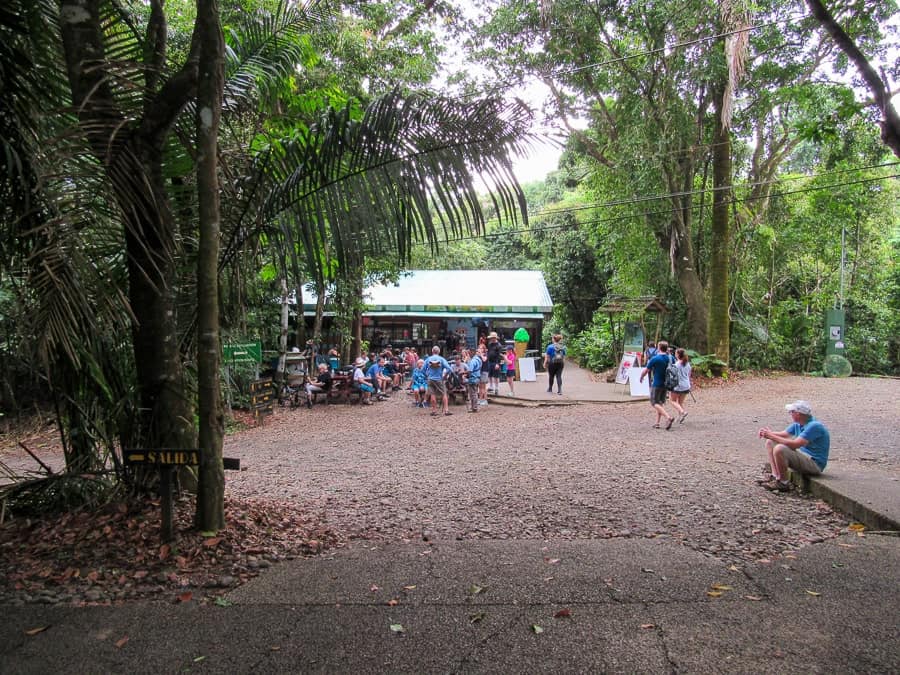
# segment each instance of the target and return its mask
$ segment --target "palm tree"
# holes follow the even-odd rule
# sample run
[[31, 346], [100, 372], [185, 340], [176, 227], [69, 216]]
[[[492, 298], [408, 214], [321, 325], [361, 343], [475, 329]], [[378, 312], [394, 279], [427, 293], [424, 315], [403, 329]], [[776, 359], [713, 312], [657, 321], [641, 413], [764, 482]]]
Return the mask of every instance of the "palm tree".
[[[39, 189], [47, 208], [36, 211], [41, 228], [28, 230], [20, 216], [4, 234], [2, 269], [7, 273], [26, 260], [39, 274], [21, 275], [23, 333], [40, 336], [46, 376], [66, 408], [62, 425], [77, 424], [85, 449], [101, 441], [108, 446], [195, 447], [193, 389], [183, 365], [195, 343], [188, 330], [216, 293], [207, 270], [196, 278], [203, 294], [184, 311], [181, 304], [193, 287], [191, 238], [198, 234], [198, 203], [191, 172], [197, 147], [191, 122], [206, 115], [196, 101], [201, 73], [216, 58], [208, 53], [212, 5], [203, 2], [186, 55], [173, 70], [166, 45], [167, 25], [162, 0], [151, 0], [143, 33], [118, 5], [104, 0], [61, 0], [58, 10], [49, 2], [38, 7], [56, 40], [41, 54], [40, 76], [22, 84], [28, 94], [66, 89], [67, 100], [53, 103], [53, 128], [41, 127], [36, 141], [22, 146], [22, 156], [33, 160], [33, 175], [21, 171], [28, 189]], [[257, 234], [290, 231], [313, 273], [328, 276], [358, 268], [367, 255], [391, 254], [405, 260], [414, 241], [425, 240], [435, 246], [445, 236], [480, 231], [485, 221], [473, 183], [478, 174], [486, 180], [498, 212], [513, 219], [524, 213], [524, 198], [511, 172], [509, 157], [527, 138], [528, 111], [520, 104], [494, 100], [466, 102], [427, 96], [402, 97], [396, 91], [371, 104], [360, 120], [347, 109], [327, 111], [318, 125], [291, 142], [272, 142], [247, 173], [219, 186], [235, 198], [221, 222], [224, 245], [218, 268], [220, 272], [247, 244], [258, 245]], [[241, 115], [268, 83], [283, 82], [301, 60], [304, 32], [314, 21], [313, 7], [284, 4], [271, 14], [250, 16], [249, 29], [234, 32], [226, 55], [223, 116]], [[217, 370], [213, 359], [202, 368], [204, 443], [213, 447], [199, 480], [213, 486], [206, 515], [197, 522], [219, 526], [221, 424], [216, 418]], [[209, 260], [214, 205], [200, 198], [204, 260]], [[210, 313], [201, 320], [199, 347], [208, 355], [217, 339]], [[38, 232], [27, 253], [10, 254], [23, 234]], [[208, 198], [215, 172], [206, 163], [200, 188]], [[5, 194], [4, 208], [19, 208]]]

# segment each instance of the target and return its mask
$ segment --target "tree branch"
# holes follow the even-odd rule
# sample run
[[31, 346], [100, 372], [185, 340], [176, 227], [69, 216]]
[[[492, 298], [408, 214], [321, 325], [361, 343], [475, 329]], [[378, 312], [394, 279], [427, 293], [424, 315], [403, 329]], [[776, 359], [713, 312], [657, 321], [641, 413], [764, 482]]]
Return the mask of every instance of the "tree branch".
[[881, 128], [881, 140], [900, 158], [900, 115], [891, 103], [888, 94], [889, 88], [852, 39], [842, 28], [820, 0], [805, 0], [812, 15], [829, 34], [838, 46], [854, 64], [868, 86], [882, 115]]

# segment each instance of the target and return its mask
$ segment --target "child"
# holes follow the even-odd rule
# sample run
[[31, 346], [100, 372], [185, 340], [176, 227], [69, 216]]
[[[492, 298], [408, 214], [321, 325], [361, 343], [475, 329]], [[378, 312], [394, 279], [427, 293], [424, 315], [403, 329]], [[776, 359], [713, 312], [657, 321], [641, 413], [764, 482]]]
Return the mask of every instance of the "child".
[[414, 406], [418, 408], [424, 408], [427, 395], [427, 385], [424, 360], [420, 359], [416, 362], [416, 366], [412, 373], [412, 382], [411, 387], [414, 398]]
[[505, 359], [507, 375], [507, 380], [510, 390], [510, 396], [515, 396], [514, 387], [514, 383], [516, 371], [516, 355], [514, 349], [506, 347]]

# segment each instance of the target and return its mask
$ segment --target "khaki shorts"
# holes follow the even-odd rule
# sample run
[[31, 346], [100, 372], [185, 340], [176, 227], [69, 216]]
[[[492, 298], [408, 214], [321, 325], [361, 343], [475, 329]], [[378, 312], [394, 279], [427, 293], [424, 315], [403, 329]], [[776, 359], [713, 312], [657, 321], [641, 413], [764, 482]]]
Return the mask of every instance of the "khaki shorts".
[[444, 380], [427, 380], [429, 394], [442, 399], [446, 396], [446, 388]]
[[813, 459], [808, 455], [800, 451], [784, 447], [783, 455], [787, 461], [789, 468], [803, 475], [820, 475], [821, 471]]

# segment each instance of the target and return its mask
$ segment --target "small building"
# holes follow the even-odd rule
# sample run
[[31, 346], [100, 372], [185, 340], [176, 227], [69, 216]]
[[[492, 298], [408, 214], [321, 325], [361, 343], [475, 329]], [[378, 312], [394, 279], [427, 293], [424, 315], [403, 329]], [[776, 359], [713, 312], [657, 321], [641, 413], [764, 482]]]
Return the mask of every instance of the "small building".
[[[414, 346], [421, 350], [435, 344], [446, 346], [475, 346], [479, 338], [495, 330], [502, 340], [512, 340], [513, 332], [524, 326], [531, 338], [528, 348], [539, 349], [544, 322], [552, 312], [553, 303], [541, 271], [525, 270], [416, 270], [402, 273], [396, 283], [371, 285], [364, 292], [365, 309], [362, 315], [362, 336], [373, 348]], [[304, 314], [308, 325], [315, 312], [315, 297], [304, 297]]]

